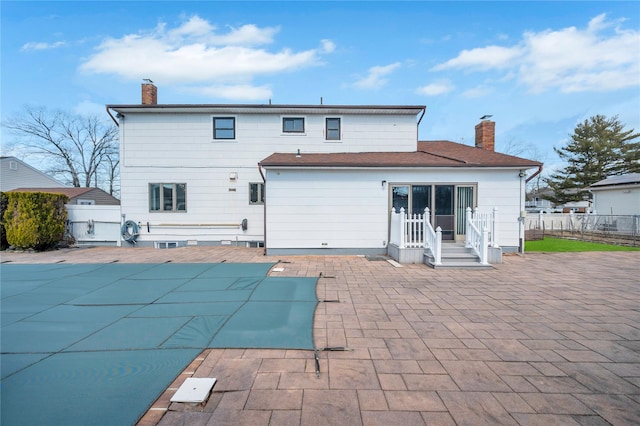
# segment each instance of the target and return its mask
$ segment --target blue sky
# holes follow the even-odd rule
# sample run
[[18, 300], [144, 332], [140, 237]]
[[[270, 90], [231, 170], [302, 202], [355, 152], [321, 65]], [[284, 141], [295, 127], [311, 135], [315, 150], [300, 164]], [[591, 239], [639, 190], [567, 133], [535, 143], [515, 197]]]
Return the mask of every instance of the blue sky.
[[[77, 1], [55, 2], [1, 1], [1, 113], [3, 122], [22, 112], [27, 105], [105, 116], [104, 104], [139, 103], [142, 78], [151, 78], [158, 87], [160, 103], [251, 103], [318, 104], [322, 96], [325, 104], [388, 104], [427, 105], [427, 111], [418, 132], [421, 139], [445, 139], [473, 145], [474, 126], [482, 115], [491, 114], [496, 122], [496, 149], [543, 161], [549, 170], [561, 165], [552, 148], [562, 146], [577, 123], [595, 114], [616, 115], [630, 128], [640, 129], [640, 2], [506, 2], [366, 2], [267, 2]], [[2, 131], [3, 148], [11, 136]]]

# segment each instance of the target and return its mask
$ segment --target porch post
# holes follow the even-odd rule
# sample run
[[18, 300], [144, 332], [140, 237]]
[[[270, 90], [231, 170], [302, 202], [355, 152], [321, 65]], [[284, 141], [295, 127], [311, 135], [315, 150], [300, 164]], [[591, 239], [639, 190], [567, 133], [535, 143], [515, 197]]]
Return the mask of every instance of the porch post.
[[406, 223], [405, 210], [403, 206], [400, 210], [400, 233], [399, 248], [405, 248], [406, 240]]
[[480, 241], [481, 249], [481, 263], [486, 265], [487, 263], [488, 265], [488, 231], [487, 227], [484, 227], [482, 232], [481, 243]]
[[431, 250], [435, 256], [434, 263], [436, 265], [441, 265], [441, 259], [442, 237], [442, 230], [440, 226], [438, 226], [435, 231], [436, 233], [435, 250]]
[[497, 243], [498, 237], [498, 233], [497, 216], [498, 208], [494, 206], [492, 215], [491, 234], [491, 243], [492, 247], [499, 247], [499, 244]]
[[472, 211], [471, 207], [467, 207], [466, 210], [466, 217], [465, 238], [465, 247], [471, 249], [472, 245], [470, 237], [470, 225], [472, 222]]
[[422, 239], [422, 247], [424, 248], [426, 247], [427, 233], [428, 226], [430, 225], [430, 211], [428, 207], [425, 207], [423, 218]]

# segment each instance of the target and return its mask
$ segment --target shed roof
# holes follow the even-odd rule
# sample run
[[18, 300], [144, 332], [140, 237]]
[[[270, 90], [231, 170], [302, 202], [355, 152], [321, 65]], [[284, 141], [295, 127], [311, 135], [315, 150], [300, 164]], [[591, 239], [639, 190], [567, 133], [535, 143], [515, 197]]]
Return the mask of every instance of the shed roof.
[[612, 176], [591, 185], [590, 188], [597, 188], [609, 186], [613, 186], [635, 184], [640, 184], [640, 173], [632, 173], [623, 175]]
[[423, 141], [418, 143], [418, 150], [411, 152], [370, 152], [348, 153], [300, 153], [275, 153], [261, 161], [260, 165], [264, 167], [347, 167], [351, 168], [362, 167], [413, 167], [417, 168], [428, 167], [462, 167], [466, 168], [485, 167], [520, 167], [531, 168], [541, 166], [542, 163], [509, 155], [486, 150], [449, 141]]

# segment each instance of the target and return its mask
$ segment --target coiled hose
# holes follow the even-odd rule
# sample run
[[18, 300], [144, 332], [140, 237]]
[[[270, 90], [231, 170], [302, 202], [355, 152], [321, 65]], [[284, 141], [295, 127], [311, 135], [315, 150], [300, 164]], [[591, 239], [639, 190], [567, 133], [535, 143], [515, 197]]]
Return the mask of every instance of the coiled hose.
[[122, 225], [121, 231], [122, 239], [134, 245], [139, 234], [139, 228], [136, 222], [129, 220]]

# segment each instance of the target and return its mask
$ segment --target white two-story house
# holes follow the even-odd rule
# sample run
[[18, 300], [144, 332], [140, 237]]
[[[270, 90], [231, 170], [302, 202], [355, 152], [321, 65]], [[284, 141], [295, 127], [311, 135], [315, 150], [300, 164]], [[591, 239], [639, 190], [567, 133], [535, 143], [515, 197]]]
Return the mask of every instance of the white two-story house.
[[265, 246], [267, 253], [386, 253], [389, 240], [389, 219], [392, 206], [410, 212], [422, 212], [429, 206], [432, 222], [443, 229], [443, 239], [458, 240], [463, 238], [462, 221], [465, 207], [499, 208], [502, 245], [507, 250], [519, 247], [518, 219], [524, 208], [524, 177], [527, 170], [540, 167], [540, 163], [493, 152], [495, 123], [486, 120], [478, 125], [476, 147], [446, 141], [418, 142], [418, 127], [427, 107], [418, 105], [391, 106], [315, 105], [211, 105], [157, 104], [157, 87], [143, 83], [141, 105], [108, 105], [106, 109], [120, 128], [121, 182], [121, 204], [123, 220], [138, 224], [135, 245], [234, 245]]

